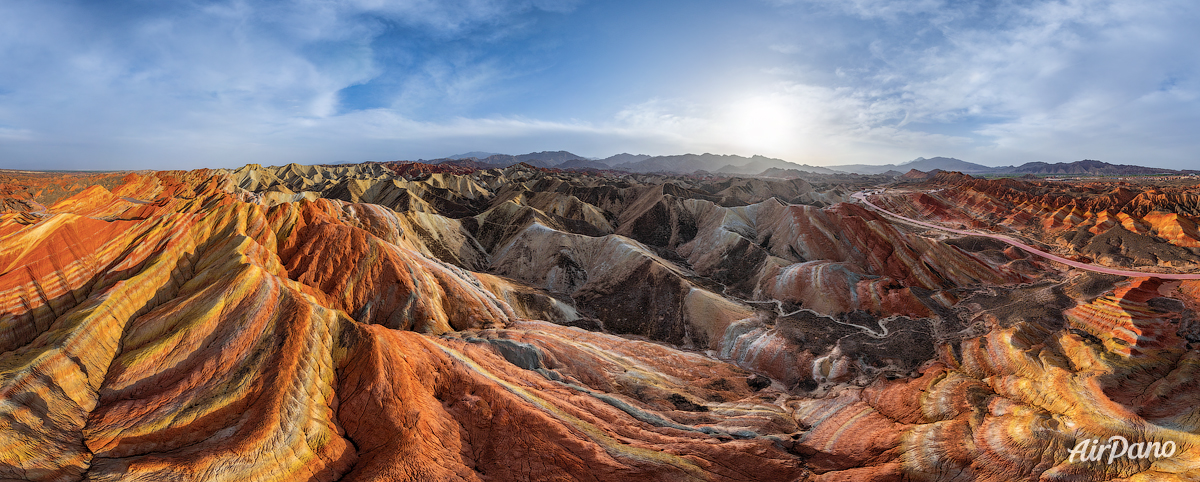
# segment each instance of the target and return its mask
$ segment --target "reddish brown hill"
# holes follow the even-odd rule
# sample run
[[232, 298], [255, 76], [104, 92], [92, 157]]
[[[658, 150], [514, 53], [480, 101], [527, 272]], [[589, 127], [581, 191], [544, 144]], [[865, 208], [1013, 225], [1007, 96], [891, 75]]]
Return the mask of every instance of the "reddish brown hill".
[[[0, 479], [50, 481], [105, 480], [303, 481], [432, 480], [850, 480], [1200, 480], [1200, 417], [1196, 417], [1200, 285], [1069, 272], [982, 237], [945, 237], [839, 201], [867, 185], [629, 175], [621, 178], [579, 175], [522, 166], [465, 173], [412, 171], [410, 178], [382, 165], [315, 166], [292, 165], [219, 171], [94, 174], [9, 174], [0, 221]], [[1099, 257], [1168, 260], [1176, 270], [1193, 270], [1194, 193], [1176, 185], [987, 181], [944, 172], [922, 189], [888, 190], [878, 202], [935, 221], [1008, 231]], [[1083, 441], [1120, 435], [1132, 444], [1173, 443], [1174, 453], [1112, 464], [1072, 460], [1069, 451]]]
[[397, 176], [410, 177], [437, 173], [468, 174], [479, 169], [478, 167], [458, 165], [456, 164], [428, 164], [419, 162], [403, 161], [397, 162], [386, 162], [381, 164], [396, 173]]
[[984, 180], [943, 173], [929, 183], [928, 188], [881, 197], [880, 201], [896, 212], [914, 214], [918, 217], [981, 229], [1018, 233], [1060, 250], [1068, 256], [1079, 256], [1120, 267], [1153, 266], [1178, 268], [1195, 265], [1200, 259], [1200, 232], [1196, 229], [1200, 216], [1200, 195], [1195, 186], [1186, 184], [1152, 185], [1122, 181], [1098, 182], [1025, 181], [1013, 179]]
[[[745, 402], [698, 418], [673, 407], [674, 393], [700, 411], [711, 401], [693, 396], [682, 371], [656, 387], [666, 391], [644, 401], [614, 392], [608, 375], [568, 375], [572, 358], [592, 357], [596, 347], [630, 342], [599, 334], [585, 344], [572, 338], [545, 338], [555, 325], [528, 325], [497, 338], [486, 329], [516, 324], [514, 312], [470, 273], [418, 254], [345, 222], [340, 207], [327, 201], [279, 205], [272, 210], [238, 201], [227, 178], [192, 179], [186, 188], [163, 179], [159, 197], [140, 205], [110, 195], [81, 197], [58, 206], [119, 218], [136, 208], [140, 219], [122, 221], [59, 213], [11, 228], [6, 217], [0, 260], [3, 265], [3, 341], [0, 476], [41, 480], [116, 479], [134, 477], [157, 480], [418, 480], [451, 475], [471, 480], [523, 480], [559, 477], [734, 480], [757, 472], [792, 480], [806, 473], [802, 462], [766, 439], [744, 441], [714, 435], [725, 430], [763, 430], [765, 434], [796, 430], [786, 415], [759, 421], [751, 407], [758, 403], [746, 385], [717, 389], [723, 400]], [[603, 359], [659, 376], [646, 354], [671, 350], [648, 345]], [[563, 370], [549, 379], [517, 361], [522, 349], [555, 354], [555, 358], [533, 357]], [[711, 365], [718, 377], [746, 378], [744, 370], [698, 357], [692, 363]], [[415, 329], [429, 333], [468, 329], [459, 341], [404, 334], [391, 328]], [[723, 421], [730, 427], [710, 434], [697, 429]], [[566, 376], [574, 383], [565, 385], [552, 380]]]

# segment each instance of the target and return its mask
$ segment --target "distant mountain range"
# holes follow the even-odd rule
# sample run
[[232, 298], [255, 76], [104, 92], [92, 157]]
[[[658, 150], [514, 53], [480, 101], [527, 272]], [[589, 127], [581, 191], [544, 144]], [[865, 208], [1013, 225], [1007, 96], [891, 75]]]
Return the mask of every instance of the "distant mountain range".
[[805, 165], [759, 155], [749, 157], [705, 153], [662, 156], [622, 153], [603, 159], [588, 158], [565, 151], [544, 151], [519, 155], [510, 155], [485, 152], [471, 152], [431, 161], [433, 163], [450, 163], [502, 167], [522, 162], [539, 167], [582, 170], [591, 169], [624, 171], [634, 173], [647, 173], [664, 172], [686, 174], [702, 171], [711, 173], [771, 176], [784, 172], [831, 174], [897, 175], [914, 170], [924, 172], [935, 171], [956, 171], [973, 175], [1141, 175], [1193, 173], [1197, 171], [1185, 171], [1129, 165], [1116, 165], [1094, 160], [1084, 160], [1067, 163], [1030, 162], [1019, 166], [992, 167], [947, 157], [919, 158], [904, 163], [878, 165], [854, 164], [825, 167]]
[[1147, 167], [1131, 165], [1116, 165], [1094, 160], [1084, 160], [1067, 163], [1056, 163], [1032, 162], [1016, 166], [991, 167], [951, 158], [936, 157], [932, 158], [920, 158], [897, 165], [853, 165], [831, 166], [831, 169], [862, 174], [877, 174], [892, 170], [904, 171], [915, 170], [926, 172], [935, 170], [960, 172], [975, 175], [1019, 175], [1023, 174], [1046, 175], [1141, 175], [1189, 173], [1193, 171], [1178, 171], [1170, 169]]
[[940, 169], [946, 171], [957, 171], [969, 174], [986, 174], [993, 173], [997, 168], [982, 165], [951, 158], [942, 157], [926, 158], [920, 157], [911, 161], [899, 164], [872, 165], [860, 164], [831, 166], [830, 169], [847, 173], [870, 174], [880, 174], [890, 171], [906, 172], [911, 169], [923, 171], [929, 171], [935, 169]]
[[838, 172], [828, 168], [799, 164], [758, 155], [746, 157], [736, 155], [700, 154], [690, 154], [663, 156], [622, 153], [603, 159], [590, 159], [565, 151], [545, 151], [519, 155], [509, 155], [484, 152], [472, 152], [429, 161], [435, 163], [458, 163], [469, 162], [504, 167], [521, 162], [540, 167], [552, 167], [562, 169], [607, 169], [638, 173], [666, 172], [681, 173], [691, 173], [699, 171], [727, 174], [739, 174], [754, 175], [770, 169], [790, 169], [813, 173], [833, 174]]
[[643, 154], [637, 154], [621, 153], [604, 159], [600, 161], [609, 166], [613, 166], [621, 164], [630, 164], [646, 160], [654, 156]]
[[722, 155], [707, 153], [703, 154], [690, 154], [648, 157], [639, 161], [612, 165], [613, 169], [634, 172], [673, 172], [686, 173], [701, 171], [730, 174], [756, 174], [770, 168], [797, 169], [813, 172], [832, 172], [827, 169], [797, 164], [777, 159], [756, 155], [748, 158], [736, 155]]
[[[540, 152], [518, 155], [495, 154], [480, 152], [475, 152], [446, 158], [454, 160], [475, 160], [481, 163], [506, 167], [510, 165], [523, 162], [538, 167], [555, 167], [566, 162], [577, 161], [590, 161], [586, 158], [566, 151], [544, 151]], [[490, 154], [485, 157], [470, 156], [469, 154]]]
[[1042, 162], [1033, 162], [1024, 164], [1018, 167], [1008, 167], [996, 168], [999, 174], [1031, 174], [1054, 175], [1143, 175], [1192, 173], [1196, 171], [1179, 171], [1168, 169], [1147, 167], [1131, 165], [1116, 165], [1094, 160], [1082, 160], [1069, 163], [1058, 163], [1050, 164]]
[[450, 159], [459, 160], [471, 158], [480, 159], [486, 158], [495, 155], [502, 155], [504, 154], [497, 153], [477, 151], [473, 151], [467, 153], [448, 156], [444, 159]]

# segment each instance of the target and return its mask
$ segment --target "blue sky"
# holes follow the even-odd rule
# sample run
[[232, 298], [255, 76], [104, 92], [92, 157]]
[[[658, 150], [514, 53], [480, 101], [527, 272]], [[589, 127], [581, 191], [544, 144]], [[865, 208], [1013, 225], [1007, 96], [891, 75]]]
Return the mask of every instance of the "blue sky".
[[807, 164], [891, 163], [942, 155], [990, 165], [1091, 160], [1179, 168], [1200, 168], [1199, 5], [1191, 1], [712, 0], [658, 1], [519, 0], [74, 1], [0, 1], [0, 167], [32, 169], [155, 169], [432, 158], [472, 151], [512, 153], [560, 149], [598, 158], [622, 152], [660, 155], [686, 153], [761, 154]]

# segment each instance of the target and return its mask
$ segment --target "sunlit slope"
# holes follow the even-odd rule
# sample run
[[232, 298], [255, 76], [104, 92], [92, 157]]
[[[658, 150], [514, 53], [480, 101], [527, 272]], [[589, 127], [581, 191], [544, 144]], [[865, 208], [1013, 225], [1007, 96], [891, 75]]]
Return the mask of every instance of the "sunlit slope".
[[[0, 479], [31, 480], [1087, 480], [1196, 480], [1197, 457], [1196, 347], [1200, 345], [1200, 284], [1076, 272], [979, 236], [953, 236], [903, 224], [846, 201], [849, 193], [872, 187], [825, 180], [755, 180], [583, 175], [519, 166], [502, 170], [438, 172], [437, 167], [368, 165], [247, 167], [237, 170], [90, 175], [0, 191], [6, 210], [0, 220]], [[1091, 188], [1037, 186], [1046, 205], [1074, 192], [1093, 214], [1066, 228], [1070, 216], [1035, 219], [1031, 206], [954, 178], [892, 195], [890, 208], [941, 222], [1014, 232], [1066, 250], [1065, 233], [1093, 230], [1097, 238], [1128, 222], [1156, 225], [1139, 235], [1165, 249], [1193, 250], [1164, 226], [1169, 217], [1185, 238], [1192, 216], [1185, 193], [1111, 194], [1129, 201], [1102, 209]], [[1172, 442], [1173, 454], [1115, 461], [1069, 459], [1079, 442], [1115, 436], [1141, 446]], [[1163, 257], [1125, 238], [1116, 253]], [[1158, 267], [1188, 271], [1188, 257]]]
[[[627, 340], [544, 324], [520, 325], [515, 311], [487, 288], [503, 292], [506, 283], [421, 254], [428, 240], [406, 240], [400, 218], [364, 206], [325, 201], [267, 206], [239, 201], [245, 195], [222, 181], [190, 197], [150, 199], [134, 221], [121, 219], [129, 201], [108, 196], [71, 204], [99, 217], [60, 213], [5, 218], [4, 273], [3, 442], [0, 465], [4, 477], [26, 480], [348, 480], [429, 480], [433, 478], [547, 480], [573, 473], [582, 478], [633, 477], [655, 480], [737, 480], [762, 471], [789, 480], [807, 473], [802, 463], [768, 440], [736, 440], [725, 431], [752, 429], [767, 435], [794, 432], [794, 424], [779, 407], [772, 417], [751, 416], [735, 406], [697, 418], [709, 398], [734, 401], [755, 395], [744, 370], [691, 354], [695, 363], [712, 367], [696, 375], [716, 387], [696, 394], [687, 379], [691, 363], [672, 362], [670, 375], [659, 374], [663, 361], [673, 350], [652, 345], [613, 354], [603, 348]], [[561, 367], [602, 357], [614, 366], [639, 367], [655, 394], [614, 390], [612, 370], [555, 376], [573, 382], [565, 385], [507, 361], [531, 342], [553, 352], [544, 360]], [[438, 339], [393, 328], [433, 333], [513, 325], [518, 328]], [[523, 342], [483, 341], [498, 336]]]

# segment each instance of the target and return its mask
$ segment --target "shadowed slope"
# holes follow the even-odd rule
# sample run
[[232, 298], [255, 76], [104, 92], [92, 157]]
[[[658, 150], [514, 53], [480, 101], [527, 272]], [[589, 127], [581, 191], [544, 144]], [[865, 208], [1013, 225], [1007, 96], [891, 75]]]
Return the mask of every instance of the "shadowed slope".
[[[108, 221], [69, 214], [5, 218], [4, 281], [5, 351], [0, 379], [4, 392], [0, 468], [5, 477], [36, 480], [371, 480], [386, 474], [398, 480], [427, 480], [431, 477], [551, 480], [573, 474], [580, 478], [640, 477], [655, 480], [736, 480], [758, 471], [790, 479], [804, 475], [803, 464], [768, 440], [736, 441], [693, 428], [702, 420], [655, 415], [654, 410], [678, 411], [673, 394], [694, 411], [708, 403], [682, 383], [670, 382], [659, 395], [618, 403], [583, 385], [573, 388], [516, 365], [492, 342], [436, 340], [367, 323], [432, 332], [512, 324], [516, 312], [490, 292], [513, 293], [521, 288], [491, 276], [480, 276], [420, 254], [433, 240], [410, 238], [402, 217], [369, 207], [328, 201], [281, 205], [271, 210], [235, 200], [239, 193], [213, 191], [227, 181], [201, 180], [194, 189], [177, 189], [137, 206], [142, 220]], [[503, 332], [505, 337], [549, 348], [563, 360], [580, 358], [582, 342], [525, 332], [566, 328], [541, 324]], [[637, 359], [646, 348], [626, 352], [620, 366], [640, 366], [649, 379], [670, 380], [657, 372], [657, 358]], [[71, 205], [86, 210], [120, 208], [125, 201], [102, 197]], [[733, 406], [717, 419], [737, 420], [735, 427], [763, 426]], [[611, 388], [612, 372], [573, 373], [594, 385]], [[742, 378], [744, 371], [710, 360], [716, 372]], [[748, 388], [717, 388], [728, 399], [746, 398]], [[777, 408], [769, 432], [787, 429], [787, 418]]]
[[[335, 480], [354, 463], [355, 452], [334, 423], [333, 360], [334, 335], [348, 319], [338, 312], [321, 307], [313, 296], [304, 294], [304, 287], [281, 276], [284, 272], [275, 254], [252, 238], [223, 236], [227, 241], [209, 249], [194, 264], [195, 273], [171, 301], [131, 322], [122, 341], [122, 353], [110, 366], [100, 394], [100, 406], [91, 414], [84, 438], [96, 457], [88, 475], [93, 480], [126, 480], [135, 474], [158, 480]], [[257, 221], [266, 227], [261, 213]]]
[[966, 225], [971, 228], [1015, 233], [1043, 242], [1066, 255], [1082, 255], [1107, 265], [1119, 267], [1152, 266], [1186, 268], [1200, 264], [1200, 232], [1196, 228], [1200, 215], [1200, 199], [1194, 185], [1152, 186], [1126, 182], [1098, 182], [1069, 184], [1031, 181], [975, 179], [955, 173], [942, 173], [930, 182], [931, 187], [940, 187], [934, 192], [899, 192], [876, 198], [881, 206], [899, 214], [932, 221]]
[[281, 256], [291, 277], [328, 295], [333, 307], [349, 313], [359, 322], [381, 324], [390, 328], [435, 333], [504, 323], [513, 314], [510, 308], [481, 287], [473, 275], [459, 268], [426, 258], [412, 251], [387, 242], [365, 230], [339, 223], [311, 204], [305, 204], [298, 215], [280, 214], [277, 229], [288, 231], [287, 239], [281, 240]]
[[[978, 235], [947, 239], [846, 204], [824, 203], [863, 188], [794, 182], [568, 174], [524, 166], [453, 174], [376, 165], [329, 167], [291, 165], [226, 171], [165, 172], [75, 177], [56, 187], [5, 188], [5, 205], [23, 210], [0, 214], [0, 479], [63, 481], [90, 480], [816, 480], [829, 481], [1196, 480], [1200, 464], [1197, 387], [1200, 284], [1066, 271]], [[1165, 236], [1171, 221], [1186, 235], [1187, 198], [1130, 191], [1114, 193], [1113, 214], [1092, 214], [1093, 240], [1120, 233]], [[964, 208], [935, 193], [895, 201], [970, 227], [1023, 216], [987, 217], [982, 209], [1004, 209], [1003, 195], [977, 193]], [[1141, 447], [1172, 442], [1172, 455], [1113, 462], [1069, 460], [1069, 450], [1081, 441], [1118, 435]], [[1033, 225], [1035, 234], [1075, 232], [1084, 226], [1067, 214]], [[1177, 218], [1141, 211], [1139, 197], [1179, 206]], [[1123, 252], [1150, 254], [1121, 235]]]
[[[363, 451], [363, 460], [345, 480], [589, 480], [641, 479], [646, 480], [738, 480], [761, 477], [790, 481], [805, 473], [793, 459], [764, 440], [715, 442], [706, 434], [629, 422], [629, 415], [618, 407], [588, 394], [587, 388], [572, 389], [515, 366], [493, 352], [491, 343], [466, 343], [455, 340], [431, 340], [412, 334], [359, 326], [350, 343], [345, 367], [339, 371], [343, 384], [342, 414], [356, 414], [356, 418], [343, 420], [349, 434]], [[563, 362], [576, 348], [571, 344], [552, 345]], [[397, 402], [410, 408], [395, 412]], [[521, 342], [506, 342], [539, 350]], [[379, 379], [381, 373], [393, 374], [387, 379]]]

